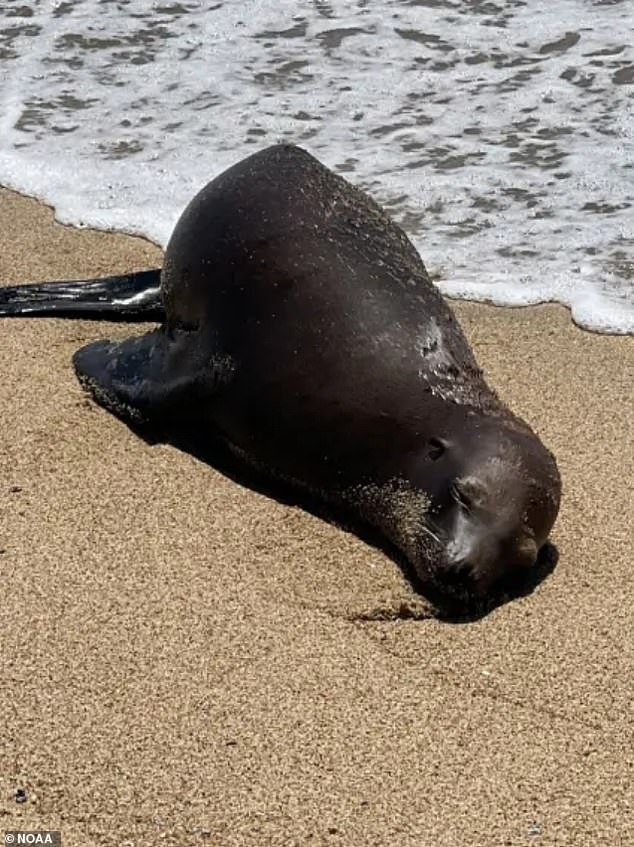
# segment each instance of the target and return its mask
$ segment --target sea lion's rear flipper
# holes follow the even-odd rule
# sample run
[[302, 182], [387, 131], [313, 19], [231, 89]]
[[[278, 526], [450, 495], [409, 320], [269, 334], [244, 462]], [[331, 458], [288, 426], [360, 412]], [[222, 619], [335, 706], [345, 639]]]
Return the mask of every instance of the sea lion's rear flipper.
[[160, 268], [133, 273], [93, 279], [56, 282], [36, 283], [0, 288], [0, 317], [41, 317], [74, 318], [121, 321], [160, 321], [164, 319], [164, 310], [160, 293]]
[[207, 398], [223, 385], [230, 381], [233, 371], [233, 364], [230, 358], [217, 355], [209, 351], [209, 344], [201, 340], [197, 332], [167, 332], [163, 327], [139, 337], [130, 338], [120, 342], [98, 341], [81, 348], [72, 359], [78, 379], [98, 403], [128, 422], [141, 425], [155, 423], [163, 425], [186, 420], [201, 414], [201, 398]]

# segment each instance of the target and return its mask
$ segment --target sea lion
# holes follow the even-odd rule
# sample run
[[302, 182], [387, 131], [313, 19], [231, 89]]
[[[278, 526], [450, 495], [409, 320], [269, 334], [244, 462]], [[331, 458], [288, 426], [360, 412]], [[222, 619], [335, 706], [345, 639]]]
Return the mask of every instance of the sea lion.
[[0, 315], [49, 314], [163, 319], [159, 328], [122, 342], [98, 341], [78, 350], [73, 359], [78, 379], [100, 404], [131, 423], [159, 421], [168, 427], [195, 426], [201, 437], [221, 438], [233, 451], [268, 475], [305, 489], [325, 503], [343, 506], [374, 527], [404, 555], [425, 586], [463, 602], [490, 597], [511, 579], [532, 569], [557, 516], [561, 486], [555, 459], [525, 422], [515, 416], [489, 387], [450, 308], [430, 280], [421, 258], [402, 230], [366, 195], [298, 147], [278, 144], [246, 158], [212, 180], [185, 208], [166, 249], [163, 270], [82, 282], [25, 286], [0, 290]]

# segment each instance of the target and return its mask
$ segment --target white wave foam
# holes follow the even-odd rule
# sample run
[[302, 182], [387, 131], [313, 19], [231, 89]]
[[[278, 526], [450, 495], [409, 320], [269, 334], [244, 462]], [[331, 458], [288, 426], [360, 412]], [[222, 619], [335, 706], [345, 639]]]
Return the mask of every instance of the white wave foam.
[[476, 3], [446, 0], [432, 2], [317, 0], [309, 6], [290, 0], [243, 0], [239, 3], [62, 0], [0, 6], [0, 182], [53, 203], [61, 221], [141, 234], [164, 245], [181, 210], [204, 182], [253, 150], [281, 140], [302, 144], [329, 165], [370, 190], [405, 227], [447, 294], [513, 305], [555, 300], [570, 306], [576, 322], [602, 332], [634, 332], [634, 89], [633, 20], [628, 0], [542, 0]]

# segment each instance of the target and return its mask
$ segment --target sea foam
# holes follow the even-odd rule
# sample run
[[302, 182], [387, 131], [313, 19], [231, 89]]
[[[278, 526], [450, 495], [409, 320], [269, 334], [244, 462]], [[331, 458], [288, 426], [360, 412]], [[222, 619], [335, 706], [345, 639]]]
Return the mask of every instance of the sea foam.
[[449, 295], [514, 306], [554, 300], [568, 305], [577, 323], [598, 331], [634, 334], [634, 14], [628, 0], [524, 0], [462, 2], [458, 0], [314, 0], [243, 0], [239, 2], [143, 2], [139, 0], [19, 0], [0, 6], [0, 183], [51, 202], [62, 222], [142, 234], [164, 246], [184, 205], [206, 181], [249, 153], [279, 140], [300, 144], [341, 174], [370, 191], [407, 230], [441, 289]]

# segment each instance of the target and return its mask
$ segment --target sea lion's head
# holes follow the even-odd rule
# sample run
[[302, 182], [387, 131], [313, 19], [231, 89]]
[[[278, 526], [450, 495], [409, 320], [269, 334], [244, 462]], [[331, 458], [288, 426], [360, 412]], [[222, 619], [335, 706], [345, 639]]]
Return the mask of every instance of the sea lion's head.
[[426, 487], [432, 499], [425, 520], [424, 549], [420, 561], [414, 563], [419, 576], [448, 598], [460, 601], [483, 601], [513, 588], [514, 584], [528, 581], [557, 516], [561, 491], [561, 481], [554, 458], [532, 431], [520, 421], [503, 422], [495, 418], [491, 421], [478, 421], [456, 436], [432, 439], [426, 455], [427, 474]]

